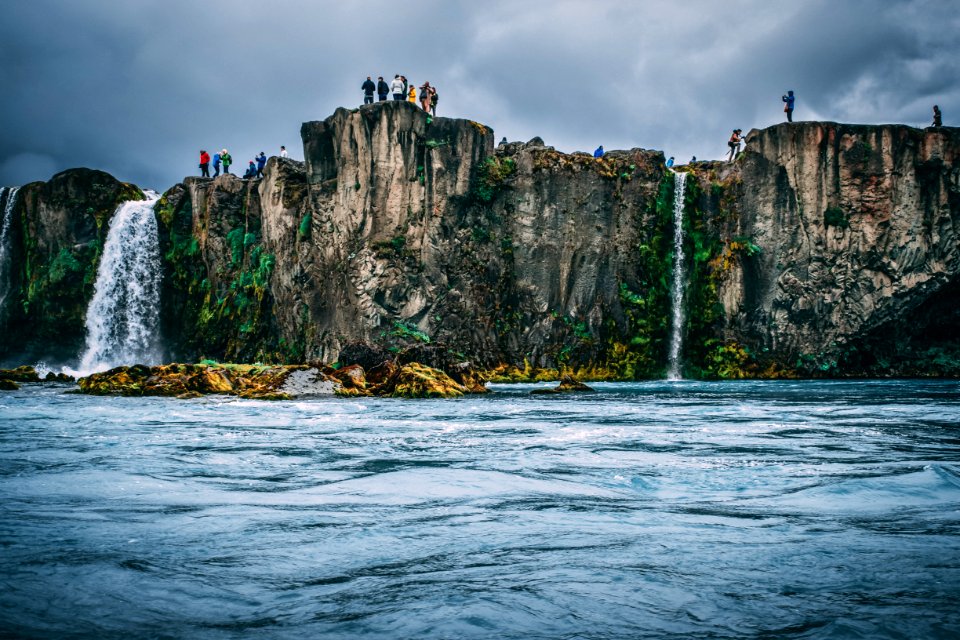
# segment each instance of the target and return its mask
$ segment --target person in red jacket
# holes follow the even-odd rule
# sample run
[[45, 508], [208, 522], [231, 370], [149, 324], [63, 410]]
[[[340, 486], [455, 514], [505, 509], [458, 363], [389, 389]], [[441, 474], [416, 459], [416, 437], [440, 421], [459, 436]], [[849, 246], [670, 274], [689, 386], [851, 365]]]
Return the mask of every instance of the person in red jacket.
[[205, 150], [200, 150], [200, 162], [199, 166], [201, 170], [201, 177], [209, 177], [209, 169], [210, 157], [209, 153]]

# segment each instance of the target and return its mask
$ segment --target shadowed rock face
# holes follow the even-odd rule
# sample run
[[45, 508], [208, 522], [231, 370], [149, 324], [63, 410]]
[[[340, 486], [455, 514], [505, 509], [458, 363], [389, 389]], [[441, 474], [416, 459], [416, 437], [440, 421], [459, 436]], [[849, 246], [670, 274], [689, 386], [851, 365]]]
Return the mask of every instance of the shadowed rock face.
[[863, 337], [877, 334], [948, 289], [955, 289], [960, 271], [960, 131], [952, 128], [920, 130], [898, 125], [858, 126], [830, 123], [799, 123], [750, 132], [739, 175], [743, 187], [737, 204], [739, 233], [763, 248], [760, 255], [739, 265], [723, 292], [728, 330], [742, 341], [773, 353], [782, 361], [828, 371], [844, 368], [841, 361], [852, 357]]

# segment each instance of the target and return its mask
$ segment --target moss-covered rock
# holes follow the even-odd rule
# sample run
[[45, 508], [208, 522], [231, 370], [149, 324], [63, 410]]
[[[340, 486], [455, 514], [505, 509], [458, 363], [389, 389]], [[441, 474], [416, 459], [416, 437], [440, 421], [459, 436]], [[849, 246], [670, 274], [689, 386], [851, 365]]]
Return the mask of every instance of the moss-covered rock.
[[583, 383], [569, 376], [562, 376], [559, 385], [554, 388], [533, 389], [530, 393], [536, 395], [547, 395], [581, 392], [594, 392], [595, 390]]
[[442, 371], [417, 363], [411, 363], [402, 366], [391, 380], [389, 391], [385, 395], [400, 398], [449, 398], [462, 396], [468, 391], [465, 387], [455, 381]]
[[9, 391], [18, 390], [20, 387], [15, 381], [4, 378], [0, 378], [0, 391]]
[[0, 369], [0, 378], [13, 381], [22, 382], [39, 382], [40, 378], [34, 367], [25, 365], [12, 369]]

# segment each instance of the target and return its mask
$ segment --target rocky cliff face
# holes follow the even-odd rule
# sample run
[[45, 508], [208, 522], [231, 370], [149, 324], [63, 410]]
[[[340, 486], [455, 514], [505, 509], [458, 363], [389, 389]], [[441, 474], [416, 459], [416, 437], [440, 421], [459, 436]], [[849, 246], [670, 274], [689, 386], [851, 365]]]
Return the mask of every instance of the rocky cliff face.
[[117, 206], [124, 201], [144, 199], [144, 195], [137, 186], [120, 182], [102, 171], [75, 169], [55, 175], [47, 182], [26, 184], [18, 193], [10, 233], [10, 292], [0, 313], [0, 329], [4, 338], [0, 341], [0, 360], [35, 361], [44, 359], [63, 361], [75, 356], [83, 345], [85, 334], [84, 320], [86, 309], [93, 292], [97, 266], [109, 226], [109, 221]]
[[[167, 191], [157, 206], [164, 260], [163, 331], [172, 359], [282, 362], [333, 361], [346, 343], [365, 341], [387, 346], [428, 341], [445, 343], [479, 364], [571, 368], [594, 378], [658, 377], [664, 373], [670, 316], [674, 176], [664, 169], [662, 153], [637, 149], [611, 153], [599, 161], [586, 154], [562, 154], [536, 140], [493, 147], [493, 131], [473, 121], [431, 118], [411, 104], [388, 102], [337, 112], [325, 121], [303, 124], [305, 163], [271, 158], [263, 181], [191, 178]], [[960, 375], [960, 346], [950, 330], [959, 312], [957, 131], [799, 123], [751, 132], [746, 153], [735, 163], [699, 163], [692, 167], [685, 200], [687, 282], [684, 360], [687, 375], [713, 377], [903, 373]], [[44, 242], [43, 256], [94, 241], [95, 235], [83, 216], [106, 219], [123, 187], [88, 198], [89, 186], [58, 229], [35, 226], [40, 205], [24, 205], [21, 247]], [[72, 324], [89, 295], [81, 287], [68, 304], [46, 289], [32, 295], [26, 308], [68, 309]], [[20, 315], [13, 322], [24, 339], [39, 341], [40, 332]], [[61, 177], [28, 188], [29, 194], [66, 190]], [[21, 273], [21, 307], [34, 280]], [[87, 229], [66, 239], [56, 235], [73, 224]], [[95, 250], [83, 263], [95, 264]]]
[[904, 126], [858, 126], [829, 123], [800, 123], [751, 132], [737, 172], [726, 177], [722, 186], [736, 190], [732, 235], [760, 249], [754, 255], [733, 265], [719, 292], [724, 306], [724, 332], [758, 353], [806, 373], [909, 374], [958, 372], [949, 361], [960, 353], [956, 339], [947, 338], [947, 327], [957, 320], [960, 261], [960, 133], [955, 129], [915, 129]]

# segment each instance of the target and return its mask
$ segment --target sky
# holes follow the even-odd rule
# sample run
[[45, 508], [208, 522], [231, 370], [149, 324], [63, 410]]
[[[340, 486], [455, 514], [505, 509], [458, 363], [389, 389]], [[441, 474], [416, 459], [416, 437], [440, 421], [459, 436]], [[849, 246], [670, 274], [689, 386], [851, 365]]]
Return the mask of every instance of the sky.
[[301, 159], [300, 123], [327, 118], [338, 106], [355, 107], [363, 101], [360, 86], [366, 76], [404, 74], [417, 86], [427, 79], [439, 89], [438, 115], [473, 119], [493, 127], [497, 137], [525, 141], [537, 136], [561, 151], [643, 148], [661, 150], [680, 161], [723, 157], [731, 129], [763, 128], [783, 120], [781, 96], [790, 88], [797, 94], [795, 120], [930, 125], [932, 104], [940, 104], [947, 126], [960, 121], [960, 12], [956, 1], [912, 0], [617, 0], [486, 0], [482, 3], [451, 0], [257, 0], [6, 0], [0, 28], [0, 185], [21, 185], [75, 166], [102, 169], [124, 180], [161, 192], [197, 171], [199, 149], [229, 148], [239, 170], [261, 150], [272, 156], [285, 144], [293, 157]]

